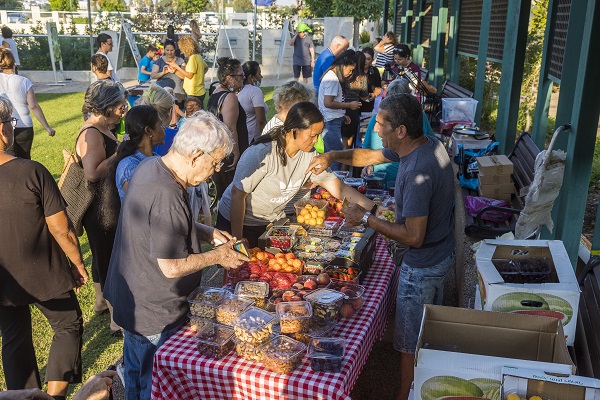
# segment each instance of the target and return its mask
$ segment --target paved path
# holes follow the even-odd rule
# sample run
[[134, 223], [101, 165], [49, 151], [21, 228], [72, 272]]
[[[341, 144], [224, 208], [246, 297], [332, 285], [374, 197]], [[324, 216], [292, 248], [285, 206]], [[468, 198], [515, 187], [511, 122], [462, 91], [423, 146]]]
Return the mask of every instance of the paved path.
[[[49, 85], [46, 83], [34, 83], [34, 90], [36, 94], [43, 93], [68, 93], [85, 92], [91, 82], [71, 81], [62, 86]], [[286, 76], [288, 77], [281, 76], [280, 79], [273, 77], [263, 77], [262, 86], [267, 87], [278, 87], [292, 78], [291, 76]], [[127, 81], [121, 81], [126, 88], [132, 87], [138, 84], [138, 80], [129, 80]], [[311, 79], [308, 85], [312, 90], [313, 87], [312, 80]], [[210, 84], [210, 79], [207, 79], [207, 88]]]

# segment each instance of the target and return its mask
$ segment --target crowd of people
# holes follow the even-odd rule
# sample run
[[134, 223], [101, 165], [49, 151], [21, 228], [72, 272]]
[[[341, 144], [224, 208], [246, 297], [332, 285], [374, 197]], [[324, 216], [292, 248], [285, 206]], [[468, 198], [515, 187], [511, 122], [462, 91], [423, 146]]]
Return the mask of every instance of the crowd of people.
[[[159, 54], [157, 46], [149, 46], [139, 70], [139, 81], [151, 84], [130, 109], [127, 90], [119, 83], [107, 55], [113, 46], [110, 35], [98, 35], [98, 51], [92, 58], [92, 70], [99, 79], [87, 88], [82, 109], [84, 121], [73, 143], [76, 162], [94, 195], [82, 218], [92, 254], [91, 273], [96, 295], [94, 312], [111, 312], [110, 334], [124, 337], [124, 382], [128, 400], [150, 398], [153, 357], [157, 349], [187, 321], [187, 297], [200, 283], [204, 268], [217, 264], [227, 269], [236, 268], [249, 258], [233, 249], [236, 238], [247, 238], [253, 248], [267, 225], [293, 212], [293, 203], [318, 185], [352, 204], [343, 210], [348, 223], [370, 227], [391, 239], [390, 254], [402, 274], [398, 292], [394, 347], [401, 352], [401, 389], [397, 399], [407, 399], [411, 382], [415, 351], [423, 303], [440, 304], [445, 278], [454, 261], [452, 166], [442, 144], [434, 136], [408, 79], [395, 79], [386, 89], [377, 66], [381, 59], [411, 69], [400, 56], [410, 54], [388, 34], [375, 49], [351, 50], [347, 39], [338, 35], [316, 59], [308, 25], [300, 24], [290, 44], [300, 55], [294, 58], [294, 79], [274, 91], [275, 115], [267, 122], [268, 108], [261, 90], [262, 73], [259, 63], [228, 58], [218, 60], [218, 82], [206, 96], [204, 76], [208, 67], [199, 54], [199, 33], [179, 36], [169, 29]], [[54, 336], [46, 371], [47, 393], [55, 399], [65, 398], [69, 384], [81, 382], [82, 315], [76, 293], [88, 280], [76, 233], [66, 211], [68, 206], [51, 174], [42, 164], [29, 160], [33, 131], [29, 110], [53, 136], [27, 79], [16, 76], [16, 64], [11, 52], [0, 48], [0, 185], [5, 188], [0, 194], [0, 238], [18, 244], [0, 254], [0, 319], [4, 371], [8, 389], [44, 396], [35, 390], [42, 387], [33, 346], [30, 305], [37, 307], [50, 322]], [[395, 190], [396, 220], [392, 223], [376, 217], [383, 210], [332, 172], [350, 166], [364, 167], [363, 174], [384, 170]], [[197, 211], [190, 205], [198, 187], [211, 178], [216, 182], [219, 197], [216, 227], [199, 223]], [[95, 376], [81, 391], [98, 389], [107, 394], [113, 372]], [[357, 145], [359, 117], [373, 114], [361, 149]], [[314, 91], [303, 83], [313, 77]], [[202, 251], [202, 243], [211, 243], [212, 250]]]

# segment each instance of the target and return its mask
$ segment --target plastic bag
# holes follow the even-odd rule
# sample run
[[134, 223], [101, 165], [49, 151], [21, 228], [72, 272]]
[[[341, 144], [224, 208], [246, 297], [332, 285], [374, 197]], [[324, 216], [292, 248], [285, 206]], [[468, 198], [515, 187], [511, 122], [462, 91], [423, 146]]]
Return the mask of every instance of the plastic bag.
[[[465, 207], [468, 214], [474, 217], [485, 207], [490, 206], [504, 207], [509, 208], [510, 206], [508, 202], [504, 200], [490, 199], [490, 198], [471, 196], [465, 196]], [[506, 221], [511, 217], [511, 213], [497, 210], [490, 210], [483, 213], [480, 217], [481, 219], [494, 222], [502, 222]]]
[[496, 154], [500, 142], [493, 142], [485, 148], [479, 149], [464, 149], [462, 144], [458, 144], [458, 154], [456, 157], [456, 161], [459, 166], [458, 178], [462, 187], [474, 190], [478, 190], [478, 167], [476, 158], [479, 157]]

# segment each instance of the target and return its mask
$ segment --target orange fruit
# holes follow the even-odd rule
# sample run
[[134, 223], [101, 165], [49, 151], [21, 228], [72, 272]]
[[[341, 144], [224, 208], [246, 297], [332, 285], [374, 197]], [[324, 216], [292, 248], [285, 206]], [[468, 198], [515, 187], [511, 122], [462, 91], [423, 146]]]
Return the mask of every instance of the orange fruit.
[[324, 219], [325, 217], [325, 211], [319, 210], [317, 213], [317, 217], [320, 218]]
[[320, 217], [318, 218], [316, 218], [316, 224], [319, 225], [323, 224], [324, 223], [324, 219]]
[[[302, 224], [303, 223], [305, 222], [305, 217], [303, 216], [307, 214], [302, 215], [302, 212], [300, 216], [299, 214], [297, 217], [297, 222]], [[305, 211], [304, 209], [301, 211]]]
[[308, 220], [308, 224], [312, 226], [316, 225], [316, 220], [315, 218], [311, 218]]

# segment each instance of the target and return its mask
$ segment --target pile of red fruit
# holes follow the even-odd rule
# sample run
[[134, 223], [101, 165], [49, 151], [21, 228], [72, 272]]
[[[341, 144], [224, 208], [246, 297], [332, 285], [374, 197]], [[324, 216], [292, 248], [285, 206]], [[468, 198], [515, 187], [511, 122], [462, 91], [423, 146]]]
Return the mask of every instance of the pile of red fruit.
[[337, 199], [330, 194], [327, 190], [323, 188], [319, 188], [315, 193], [311, 195], [311, 198], [316, 199], [324, 199], [328, 201], [328, 205], [327, 214], [329, 217], [342, 216], [344, 215], [341, 211], [343, 207], [343, 200]]
[[289, 288], [296, 281], [297, 275], [292, 273], [280, 272], [270, 272], [267, 265], [260, 262], [248, 262], [243, 264], [235, 270], [229, 270], [229, 277], [233, 285], [240, 281], [246, 280], [253, 281], [268, 282], [270, 289], [285, 288]]
[[305, 296], [310, 292], [308, 291], [302, 290], [281, 289], [277, 290], [273, 290], [273, 294], [269, 300], [272, 305], [275, 305], [281, 302], [303, 301]]
[[294, 243], [292, 242], [293, 238], [289, 233], [289, 231], [284, 229], [273, 229], [270, 233], [268, 238], [270, 246], [281, 249], [282, 250], [289, 251], [292, 247]]
[[356, 268], [348, 267], [329, 267], [324, 270], [331, 278], [354, 283], [358, 283], [359, 280], [360, 270]]
[[342, 292], [346, 295], [340, 313], [342, 317], [347, 318], [351, 317], [360, 310], [364, 302], [363, 295], [364, 291], [364, 287], [359, 285], [351, 284], [347, 282], [333, 279], [328, 288]]

